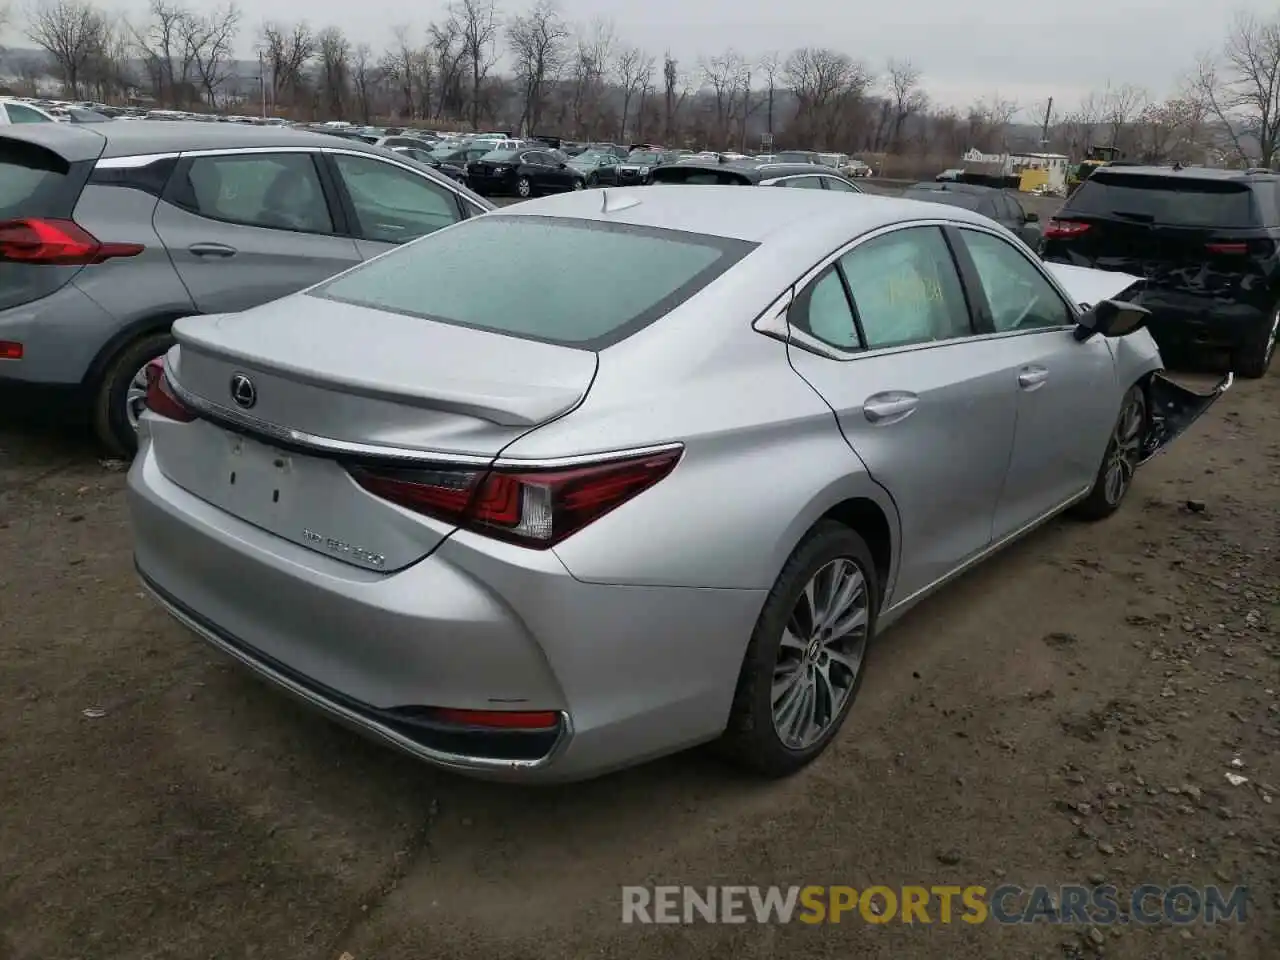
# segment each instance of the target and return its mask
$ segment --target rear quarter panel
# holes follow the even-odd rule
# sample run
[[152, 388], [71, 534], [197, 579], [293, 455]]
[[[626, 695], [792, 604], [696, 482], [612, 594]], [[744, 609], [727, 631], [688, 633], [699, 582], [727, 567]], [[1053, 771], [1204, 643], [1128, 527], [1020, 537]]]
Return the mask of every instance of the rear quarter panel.
[[[598, 377], [582, 406], [562, 419], [532, 432], [504, 451], [506, 457], [552, 457], [679, 441], [685, 445], [684, 457], [670, 476], [554, 548], [574, 577], [597, 583], [767, 590], [806, 531], [826, 512], [847, 498], [868, 498], [882, 508], [896, 542], [897, 518], [887, 494], [871, 480], [841, 435], [831, 410], [788, 365], [785, 345], [752, 331], [748, 316], [737, 332], [717, 348], [700, 349], [693, 343], [681, 354], [679, 335], [631, 341], [602, 352]], [[673, 315], [662, 324], [680, 325]]]

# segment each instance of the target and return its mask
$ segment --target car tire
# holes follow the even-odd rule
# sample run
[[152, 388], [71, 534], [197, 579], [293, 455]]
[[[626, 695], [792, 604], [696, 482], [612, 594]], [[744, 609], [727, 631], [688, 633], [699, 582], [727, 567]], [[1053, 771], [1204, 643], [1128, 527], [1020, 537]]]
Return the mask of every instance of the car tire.
[[587, 186], [586, 182], [582, 179], [575, 179], [572, 186], [572, 190], [577, 191], [584, 190]]
[[129, 407], [139, 401], [135, 390], [131, 397], [131, 390], [140, 385], [136, 379], [150, 361], [165, 354], [175, 341], [167, 331], [145, 336], [130, 343], [114, 356], [96, 385], [92, 397], [92, 426], [96, 437], [105, 454], [112, 457], [131, 458], [137, 448], [136, 425], [130, 418]]
[[1107, 518], [1118, 510], [1132, 484], [1132, 480], [1141, 454], [1142, 440], [1149, 426], [1146, 396], [1141, 384], [1134, 384], [1126, 393], [1092, 487], [1086, 497], [1070, 509], [1072, 514], [1082, 520], [1095, 521]]
[[532, 182], [526, 177], [521, 177], [517, 180], [516, 187], [516, 193], [522, 199], [527, 199], [533, 197], [533, 189]]
[[[880, 601], [879, 586], [871, 553], [862, 537], [843, 524], [825, 520], [817, 525], [792, 552], [764, 604], [744, 657], [726, 730], [719, 743], [720, 752], [736, 765], [758, 775], [777, 779], [797, 772], [822, 753], [840, 730], [860, 689], [865, 672], [867, 655], [873, 642]], [[809, 662], [815, 644], [829, 656], [835, 649], [821, 645], [821, 636], [805, 638], [813, 619], [806, 621], [802, 613], [806, 588], [835, 564], [851, 563], [862, 583], [860, 600], [865, 619], [854, 670], [835, 660]], [[777, 714], [790, 694], [787, 690], [775, 700], [774, 689], [778, 671], [798, 663], [794, 677], [806, 672], [797, 682], [818, 694], [823, 666], [828, 677], [838, 674], [847, 683], [833, 700], [834, 682], [828, 680], [824, 723], [811, 742], [786, 743], [779, 732]], [[805, 644], [807, 652], [801, 655], [795, 639]], [[784, 631], [792, 640], [784, 645]]]
[[1234, 351], [1232, 357], [1232, 369], [1242, 377], [1249, 379], [1263, 378], [1267, 373], [1274, 356], [1280, 331], [1280, 306], [1277, 306], [1266, 322], [1257, 329], [1254, 334]]
[[589, 188], [595, 188], [599, 186], [600, 182], [598, 178], [594, 175], [588, 178], [586, 185]]

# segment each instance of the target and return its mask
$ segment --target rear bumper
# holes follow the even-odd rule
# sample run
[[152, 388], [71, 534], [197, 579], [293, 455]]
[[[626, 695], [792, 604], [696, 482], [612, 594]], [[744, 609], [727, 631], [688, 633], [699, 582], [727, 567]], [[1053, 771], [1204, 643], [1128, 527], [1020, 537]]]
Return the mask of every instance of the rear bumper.
[[[129, 475], [129, 504], [134, 523], [135, 561], [144, 583], [180, 623], [277, 686], [351, 727], [437, 766], [485, 778], [554, 781], [580, 780], [711, 739], [724, 729], [745, 646], [765, 596], [761, 591], [587, 585], [571, 577], [552, 552], [528, 551], [459, 532], [415, 565], [388, 575], [356, 568], [264, 532], [194, 497], [163, 476], [146, 437]], [[562, 723], [536, 743], [403, 724], [408, 711], [434, 707], [559, 711]]]
[[1162, 350], [1187, 349], [1191, 348], [1230, 349], [1237, 347], [1256, 335], [1258, 329], [1269, 320], [1269, 309], [1245, 303], [1230, 303], [1214, 297], [1170, 292], [1149, 288], [1134, 299], [1152, 312], [1148, 327]]
[[0, 311], [0, 340], [22, 343], [24, 355], [21, 360], [0, 360], [0, 385], [17, 382], [60, 387], [80, 386], [97, 354], [124, 326], [88, 296], [73, 282], [69, 282], [48, 296], [26, 304]]

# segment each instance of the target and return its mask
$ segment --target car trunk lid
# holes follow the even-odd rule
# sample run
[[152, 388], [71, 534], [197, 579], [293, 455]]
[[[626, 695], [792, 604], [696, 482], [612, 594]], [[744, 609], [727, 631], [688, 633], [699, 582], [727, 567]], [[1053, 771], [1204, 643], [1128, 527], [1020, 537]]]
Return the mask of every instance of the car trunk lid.
[[162, 472], [185, 490], [245, 521], [298, 544], [370, 569], [395, 570], [426, 556], [455, 527], [402, 509], [360, 488], [346, 468], [355, 464], [402, 464], [424, 469], [484, 471], [509, 442], [578, 405], [590, 387], [598, 362], [594, 353], [296, 294], [241, 314], [183, 319], [173, 326], [178, 345], [166, 359], [175, 392], [202, 417], [199, 423], [153, 422], [154, 452]]

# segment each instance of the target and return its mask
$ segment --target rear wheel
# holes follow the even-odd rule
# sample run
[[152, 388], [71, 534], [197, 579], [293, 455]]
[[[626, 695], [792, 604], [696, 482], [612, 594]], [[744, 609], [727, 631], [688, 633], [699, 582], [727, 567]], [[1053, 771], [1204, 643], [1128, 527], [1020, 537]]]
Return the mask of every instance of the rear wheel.
[[720, 747], [738, 764], [764, 776], [781, 777], [796, 772], [820, 755], [839, 731], [860, 688], [880, 601], [871, 553], [861, 537], [844, 525], [826, 520], [813, 529], [788, 559], [762, 610], [745, 655], [728, 725]]
[[106, 454], [116, 457], [130, 458], [137, 449], [137, 422], [145, 406], [146, 381], [145, 368], [150, 361], [164, 355], [174, 342], [170, 334], [165, 332], [148, 335], [132, 342], [118, 353], [108, 365], [93, 394], [92, 423], [95, 435]]
[[585, 189], [586, 185], [585, 181], [581, 179], [574, 179], [572, 189], [575, 191], [579, 191]]
[[1111, 516], [1119, 507], [1130, 487], [1141, 455], [1142, 441], [1147, 424], [1146, 398], [1142, 386], [1134, 384], [1124, 396], [1118, 418], [1093, 485], [1087, 497], [1071, 509], [1074, 515], [1087, 520], [1099, 520]]
[[516, 189], [518, 196], [524, 199], [530, 198], [533, 194], [532, 182], [526, 177], [520, 177], [517, 182]]
[[1260, 378], [1266, 375], [1275, 353], [1278, 333], [1280, 333], [1280, 306], [1277, 306], [1266, 322], [1258, 328], [1252, 337], [1247, 340], [1233, 352], [1232, 363], [1233, 369], [1243, 377], [1253, 379]]

